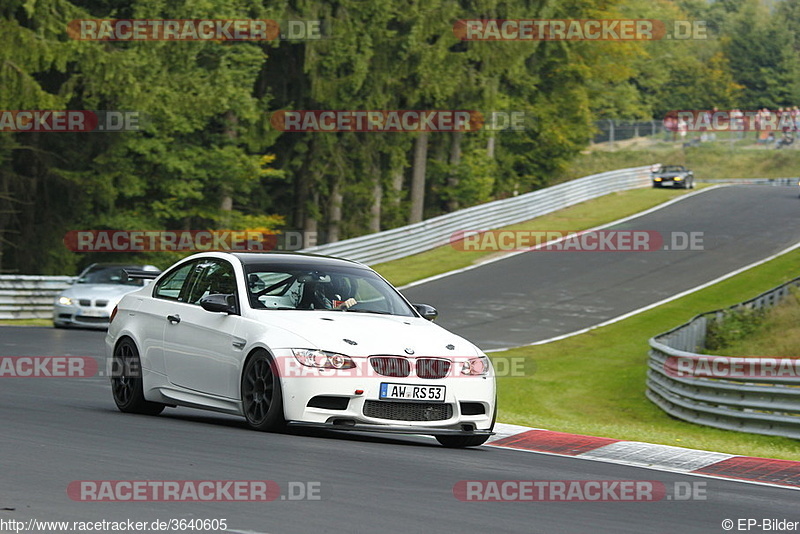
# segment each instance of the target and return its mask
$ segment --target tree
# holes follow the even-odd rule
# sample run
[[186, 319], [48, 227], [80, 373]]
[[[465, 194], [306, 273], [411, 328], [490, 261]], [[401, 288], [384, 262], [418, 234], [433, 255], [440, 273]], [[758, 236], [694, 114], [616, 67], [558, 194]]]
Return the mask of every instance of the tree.
[[766, 106], [771, 109], [795, 103], [791, 100], [791, 94], [798, 80], [798, 72], [796, 67], [793, 32], [778, 15], [771, 16], [766, 8], [755, 0], [748, 0], [734, 17], [725, 44], [725, 50], [728, 58], [735, 58], [731, 65], [734, 80], [743, 87], [741, 106], [746, 109], [759, 109]]

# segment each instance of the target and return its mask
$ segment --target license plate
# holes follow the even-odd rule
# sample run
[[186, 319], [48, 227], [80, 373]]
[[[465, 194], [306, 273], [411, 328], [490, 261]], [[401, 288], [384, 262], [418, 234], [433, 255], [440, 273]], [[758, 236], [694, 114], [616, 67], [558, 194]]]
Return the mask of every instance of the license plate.
[[670, 186], [673, 185], [673, 181], [662, 181], [662, 185]]
[[108, 315], [104, 311], [98, 310], [86, 309], [82, 309], [80, 312], [79, 316], [90, 317], [105, 317]]
[[445, 398], [445, 386], [429, 386], [391, 383], [381, 383], [379, 398], [385, 400], [410, 400], [426, 402], [444, 402]]

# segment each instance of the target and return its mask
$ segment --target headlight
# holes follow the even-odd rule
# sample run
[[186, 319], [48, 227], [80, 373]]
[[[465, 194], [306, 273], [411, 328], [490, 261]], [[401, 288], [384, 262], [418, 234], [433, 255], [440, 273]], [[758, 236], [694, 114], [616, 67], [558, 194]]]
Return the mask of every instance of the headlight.
[[308, 367], [335, 369], [347, 369], [354, 368], [355, 364], [352, 359], [345, 355], [317, 350], [307, 349], [291, 349], [296, 360], [301, 364]]
[[60, 296], [58, 300], [58, 304], [65, 306], [69, 306], [73, 305], [73, 301], [70, 297]]
[[488, 374], [490, 367], [489, 359], [485, 356], [478, 357], [469, 359], [463, 362], [461, 369], [461, 375], [480, 376]]

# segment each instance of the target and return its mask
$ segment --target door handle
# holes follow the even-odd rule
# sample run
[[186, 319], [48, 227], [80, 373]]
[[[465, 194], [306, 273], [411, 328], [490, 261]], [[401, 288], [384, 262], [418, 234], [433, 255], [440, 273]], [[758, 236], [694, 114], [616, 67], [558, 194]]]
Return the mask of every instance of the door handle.
[[176, 315], [169, 315], [167, 316], [167, 320], [171, 323], [175, 324], [180, 323], [181, 319], [179, 315], [175, 314]]

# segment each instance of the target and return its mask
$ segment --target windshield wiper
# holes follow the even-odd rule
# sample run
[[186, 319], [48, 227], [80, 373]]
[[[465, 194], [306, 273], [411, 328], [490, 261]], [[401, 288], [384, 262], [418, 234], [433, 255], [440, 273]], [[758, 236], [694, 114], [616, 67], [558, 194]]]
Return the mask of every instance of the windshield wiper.
[[385, 315], [394, 315], [390, 312], [386, 311], [380, 311], [361, 309], [355, 309], [351, 308], [347, 310], [349, 311], [347, 312], [365, 313], [369, 313]]

